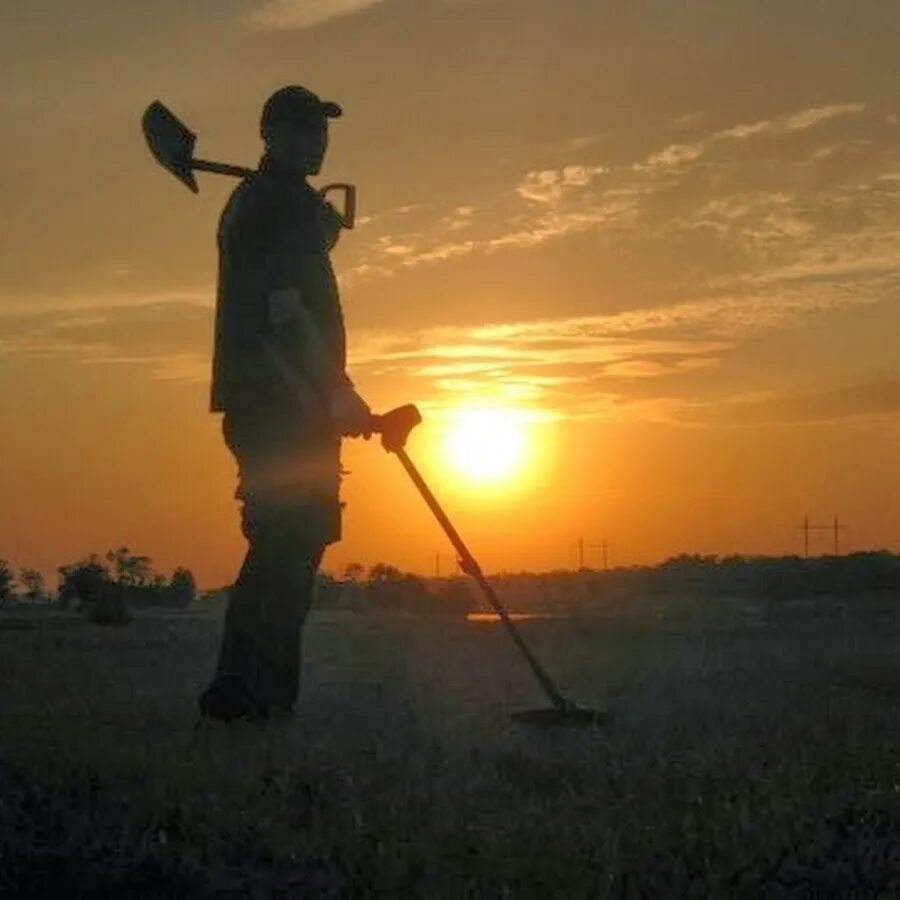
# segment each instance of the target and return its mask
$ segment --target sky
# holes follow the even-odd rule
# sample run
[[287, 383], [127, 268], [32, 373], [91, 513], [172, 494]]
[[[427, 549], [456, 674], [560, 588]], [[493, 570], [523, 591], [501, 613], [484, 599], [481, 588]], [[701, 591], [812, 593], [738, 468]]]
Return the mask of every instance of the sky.
[[[259, 158], [258, 116], [267, 95], [284, 84], [302, 84], [343, 105], [320, 180], [357, 184], [360, 220], [333, 251], [348, 332], [351, 376], [374, 410], [415, 402], [425, 416], [408, 450], [487, 572], [572, 567], [581, 537], [587, 564], [598, 565], [604, 536], [612, 565], [654, 563], [676, 553], [801, 553], [800, 523], [841, 524], [841, 550], [900, 549], [900, 352], [900, 21], [890, 0], [729, 0], [155, 0], [151, 7], [133, 0], [6, 0], [0, 6], [0, 393], [4, 423], [0, 480], [0, 558], [44, 570], [123, 544], [152, 558], [162, 572], [187, 564], [205, 587], [232, 580], [244, 551], [234, 494], [236, 470], [208, 401], [216, 270], [215, 227], [234, 180], [202, 173], [194, 196], [151, 159], [139, 127], [143, 109], [159, 98], [197, 133], [197, 156], [253, 166]], [[344, 540], [328, 550], [325, 569], [384, 560], [416, 572], [452, 571], [454, 554], [398, 463], [374, 441], [345, 441]], [[472, 479], [446, 452], [455, 416], [470, 408], [502, 409], [520, 423], [524, 463], [510, 478]], [[810, 552], [830, 552], [832, 532], [816, 530]]]

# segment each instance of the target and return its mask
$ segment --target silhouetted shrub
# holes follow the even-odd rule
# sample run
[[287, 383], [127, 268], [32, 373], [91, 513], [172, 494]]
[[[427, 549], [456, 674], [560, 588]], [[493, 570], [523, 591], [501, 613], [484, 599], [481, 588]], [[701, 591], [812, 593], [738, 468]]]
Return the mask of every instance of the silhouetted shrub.
[[12, 594], [12, 585], [14, 577], [13, 572], [6, 560], [0, 559], [0, 606], [8, 601]]
[[174, 571], [170, 583], [163, 590], [166, 599], [171, 605], [181, 608], [187, 608], [196, 598], [197, 592], [195, 579], [191, 571], [183, 567], [179, 567]]
[[111, 625], [126, 624], [132, 620], [132, 616], [127, 606], [123, 590], [116, 582], [108, 581], [102, 585], [97, 596], [90, 602], [85, 605], [83, 609], [87, 619], [94, 624]]
[[95, 553], [88, 557], [71, 565], [59, 567], [60, 582], [59, 593], [60, 602], [67, 607], [73, 606], [90, 621], [96, 624], [124, 624], [132, 620], [128, 609], [123, 586], [113, 580], [107, 567]]
[[32, 568], [24, 567], [20, 571], [19, 578], [19, 582], [25, 590], [25, 595], [30, 602], [34, 603], [47, 598], [43, 576], [39, 571]]

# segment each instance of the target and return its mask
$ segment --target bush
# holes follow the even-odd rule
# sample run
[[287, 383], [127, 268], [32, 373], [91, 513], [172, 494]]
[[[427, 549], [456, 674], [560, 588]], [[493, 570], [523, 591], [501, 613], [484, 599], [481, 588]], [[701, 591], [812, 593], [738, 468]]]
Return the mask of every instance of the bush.
[[170, 604], [180, 608], [186, 608], [196, 599], [197, 591], [194, 577], [190, 570], [179, 566], [174, 572], [168, 586], [163, 589]]
[[128, 610], [123, 586], [112, 580], [108, 568], [95, 553], [78, 562], [67, 566], [59, 567], [60, 582], [59, 591], [60, 603], [68, 608], [71, 604], [90, 621], [97, 624], [123, 624], [132, 620]]
[[6, 560], [0, 559], [0, 604], [2, 604], [12, 597], [12, 586], [14, 578], [13, 573]]
[[47, 598], [43, 576], [39, 571], [28, 567], [23, 567], [20, 571], [19, 581], [25, 590], [25, 594], [29, 601], [33, 603]]
[[87, 619], [94, 624], [111, 625], [126, 624], [132, 620], [132, 616], [126, 604], [124, 592], [119, 584], [108, 580], [100, 589], [99, 593], [91, 602], [84, 604], [83, 611]]

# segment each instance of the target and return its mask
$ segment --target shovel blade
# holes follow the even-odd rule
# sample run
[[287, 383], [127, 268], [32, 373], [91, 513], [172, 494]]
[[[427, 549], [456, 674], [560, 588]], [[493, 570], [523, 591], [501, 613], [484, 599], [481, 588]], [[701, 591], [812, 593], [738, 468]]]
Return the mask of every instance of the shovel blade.
[[198, 193], [198, 187], [192, 171], [192, 164], [196, 135], [192, 132], [160, 101], [154, 101], [145, 110], [142, 121], [144, 135], [150, 149], [157, 161], [190, 189], [193, 193]]

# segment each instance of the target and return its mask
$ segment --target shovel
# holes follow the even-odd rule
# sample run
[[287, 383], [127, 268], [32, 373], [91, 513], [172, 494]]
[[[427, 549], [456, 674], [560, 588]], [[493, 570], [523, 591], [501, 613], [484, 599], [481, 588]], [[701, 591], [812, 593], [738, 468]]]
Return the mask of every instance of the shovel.
[[[256, 174], [254, 170], [246, 167], [194, 158], [193, 154], [197, 136], [160, 101], [154, 101], [146, 109], [142, 118], [143, 133], [153, 156], [159, 163], [194, 193], [198, 193], [199, 189], [193, 171], [203, 171], [243, 178]], [[343, 191], [343, 212], [335, 210], [342, 227], [349, 229], [354, 228], [356, 213], [356, 186], [345, 183], [331, 183], [318, 190], [323, 199], [330, 191]]]

